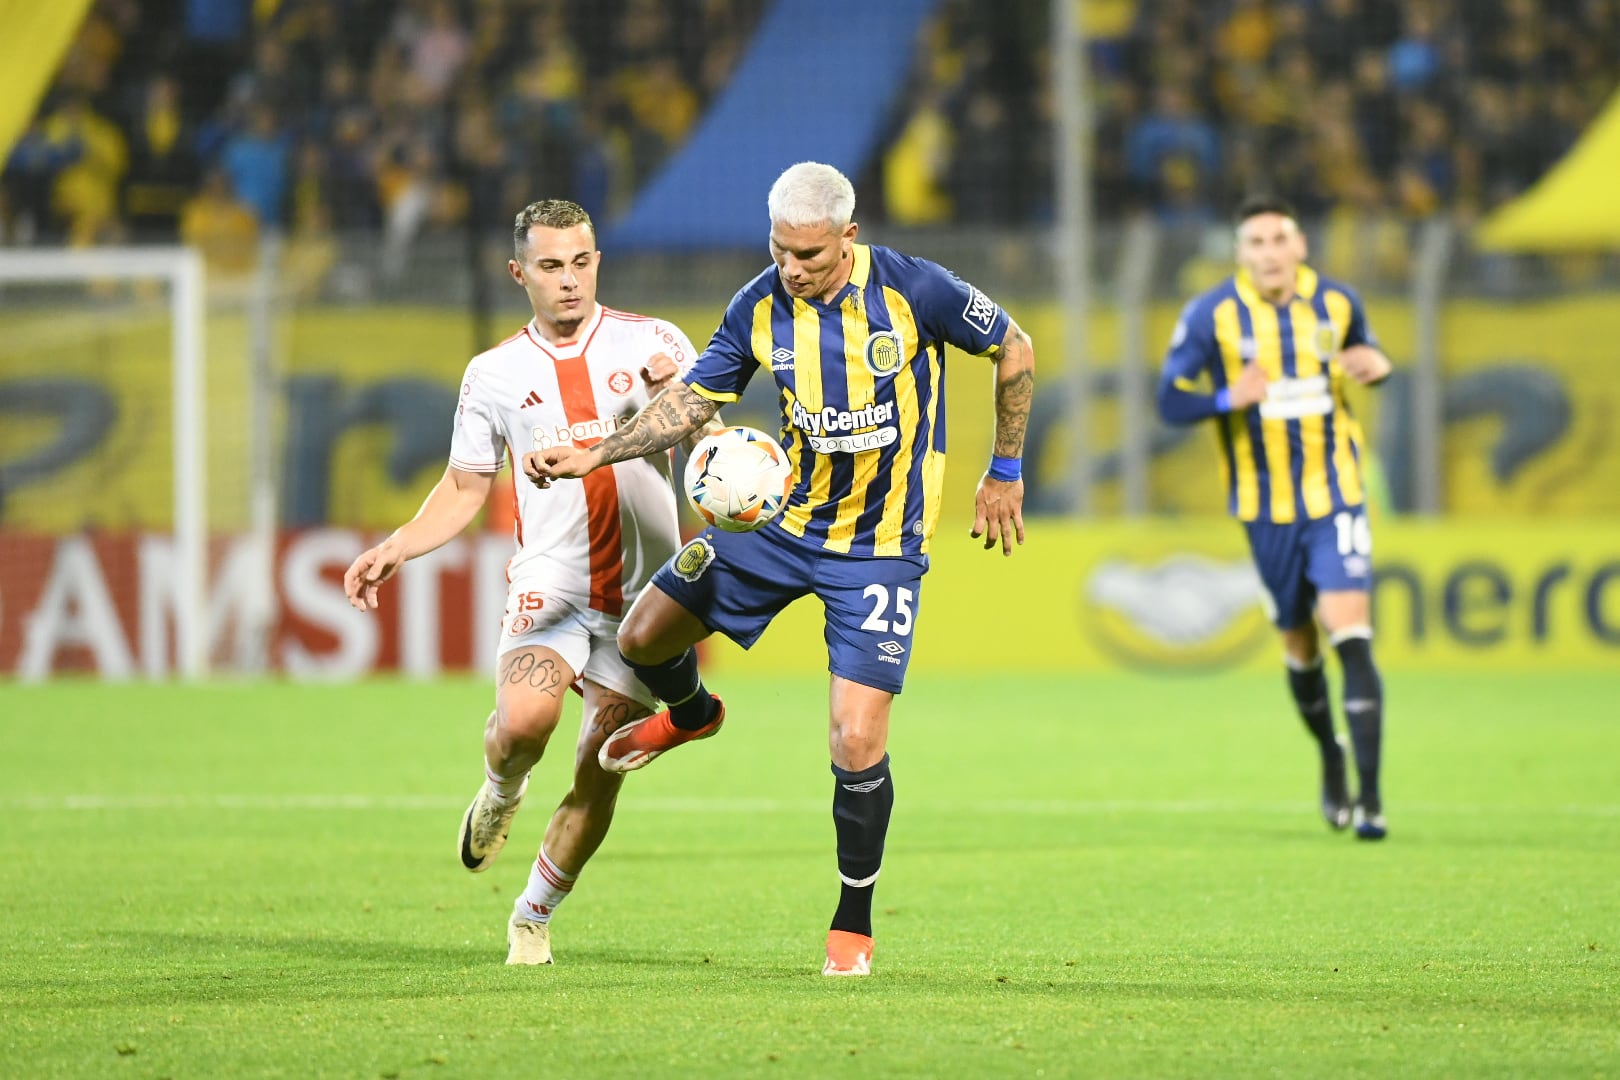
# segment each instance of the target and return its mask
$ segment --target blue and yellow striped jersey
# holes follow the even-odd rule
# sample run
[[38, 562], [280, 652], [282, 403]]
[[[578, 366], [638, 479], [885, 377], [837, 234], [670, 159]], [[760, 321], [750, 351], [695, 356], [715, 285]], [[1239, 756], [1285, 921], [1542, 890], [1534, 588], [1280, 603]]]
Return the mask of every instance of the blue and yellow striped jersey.
[[[1170, 346], [1159, 387], [1160, 412], [1167, 421], [1184, 423], [1214, 416], [1219, 436], [1221, 471], [1228, 490], [1229, 512], [1242, 521], [1290, 522], [1319, 518], [1363, 503], [1361, 432], [1344, 399], [1344, 374], [1334, 359], [1343, 348], [1359, 344], [1376, 345], [1359, 298], [1351, 289], [1300, 266], [1294, 300], [1277, 306], [1261, 298], [1244, 271], [1191, 301], [1183, 311]], [[1257, 406], [1237, 412], [1227, 411], [1224, 392], [1249, 362], [1263, 366], [1270, 380], [1266, 399]], [[1215, 393], [1199, 392], [1206, 373]]]
[[789, 295], [774, 264], [735, 295], [711, 341], [684, 380], [691, 389], [715, 401], [737, 401], [756, 369], [768, 370], [777, 384], [782, 411], [781, 441], [795, 467], [795, 486], [775, 526], [825, 551], [862, 556], [913, 556], [925, 553], [940, 512], [946, 443], [944, 368], [946, 343], [975, 355], [988, 355], [1004, 340], [1009, 317], [980, 291], [937, 264], [875, 245], [855, 244], [851, 280], [830, 304]]

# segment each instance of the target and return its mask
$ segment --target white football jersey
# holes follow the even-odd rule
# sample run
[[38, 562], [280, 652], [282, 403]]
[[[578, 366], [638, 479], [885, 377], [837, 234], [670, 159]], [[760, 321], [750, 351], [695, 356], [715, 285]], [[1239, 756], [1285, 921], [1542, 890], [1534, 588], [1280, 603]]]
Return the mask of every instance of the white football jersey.
[[517, 551], [506, 574], [584, 608], [621, 616], [652, 575], [678, 548], [677, 507], [671, 481], [671, 454], [661, 453], [599, 469], [582, 480], [557, 480], [547, 489], [538, 488], [520, 471], [523, 453], [569, 443], [589, 447], [614, 431], [650, 401], [641, 370], [659, 353], [667, 355], [684, 375], [696, 357], [688, 338], [670, 323], [598, 306], [571, 343], [556, 345], [544, 339], [533, 324], [469, 362], [460, 391], [449, 460], [457, 469], [488, 474], [511, 462], [515, 469]]

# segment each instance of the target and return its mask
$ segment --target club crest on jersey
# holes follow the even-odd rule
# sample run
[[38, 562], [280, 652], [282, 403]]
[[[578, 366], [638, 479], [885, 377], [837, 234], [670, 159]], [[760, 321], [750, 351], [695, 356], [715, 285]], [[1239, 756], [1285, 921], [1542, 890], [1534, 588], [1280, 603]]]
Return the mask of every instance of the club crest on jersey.
[[607, 379], [607, 386], [613, 392], [621, 396], [629, 394], [634, 387], [634, 378], [628, 370], [619, 369], [610, 373]]
[[1325, 361], [1331, 358], [1336, 353], [1339, 338], [1338, 329], [1331, 320], [1326, 320], [1318, 324], [1316, 345], [1319, 356]]
[[676, 575], [688, 582], [695, 582], [704, 573], [714, 560], [716, 553], [712, 545], [706, 537], [700, 537], [688, 543], [677, 555], [674, 561], [673, 569]]
[[892, 375], [903, 366], [905, 359], [899, 334], [891, 330], [874, 332], [868, 337], [863, 348], [863, 359], [866, 367], [875, 376], [882, 377]]

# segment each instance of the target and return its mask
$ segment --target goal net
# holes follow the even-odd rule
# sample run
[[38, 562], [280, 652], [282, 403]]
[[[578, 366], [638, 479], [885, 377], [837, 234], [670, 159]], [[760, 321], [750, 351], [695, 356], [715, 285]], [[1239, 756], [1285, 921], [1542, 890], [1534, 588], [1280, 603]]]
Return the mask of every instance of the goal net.
[[252, 533], [253, 514], [248, 454], [252, 419], [240, 315], [208, 312], [203, 264], [196, 252], [181, 247], [77, 250], [0, 250], [0, 674], [32, 681], [65, 672], [93, 673], [106, 678], [202, 676], [212, 667], [251, 664], [252, 618], [266, 607], [251, 554], [226, 567], [224, 538]]

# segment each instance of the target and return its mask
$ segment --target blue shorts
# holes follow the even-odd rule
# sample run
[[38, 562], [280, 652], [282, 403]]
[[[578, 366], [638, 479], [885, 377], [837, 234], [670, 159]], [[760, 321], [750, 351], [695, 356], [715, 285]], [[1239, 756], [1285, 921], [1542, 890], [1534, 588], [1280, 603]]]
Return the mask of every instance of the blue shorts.
[[1326, 517], [1283, 524], [1264, 522], [1246, 522], [1247, 537], [1269, 606], [1268, 613], [1278, 630], [1294, 629], [1311, 621], [1317, 595], [1329, 591], [1370, 591], [1371, 581], [1371, 541], [1364, 509], [1357, 507], [1338, 511]]
[[746, 649], [752, 646], [770, 622], [786, 605], [805, 595], [817, 595], [825, 607], [825, 636], [831, 674], [891, 693], [900, 693], [910, 659], [922, 576], [928, 568], [928, 556], [865, 557], [840, 555], [802, 542], [773, 524], [750, 533], [732, 533], [710, 528], [691, 541], [653, 575], [653, 583], [710, 627]]

